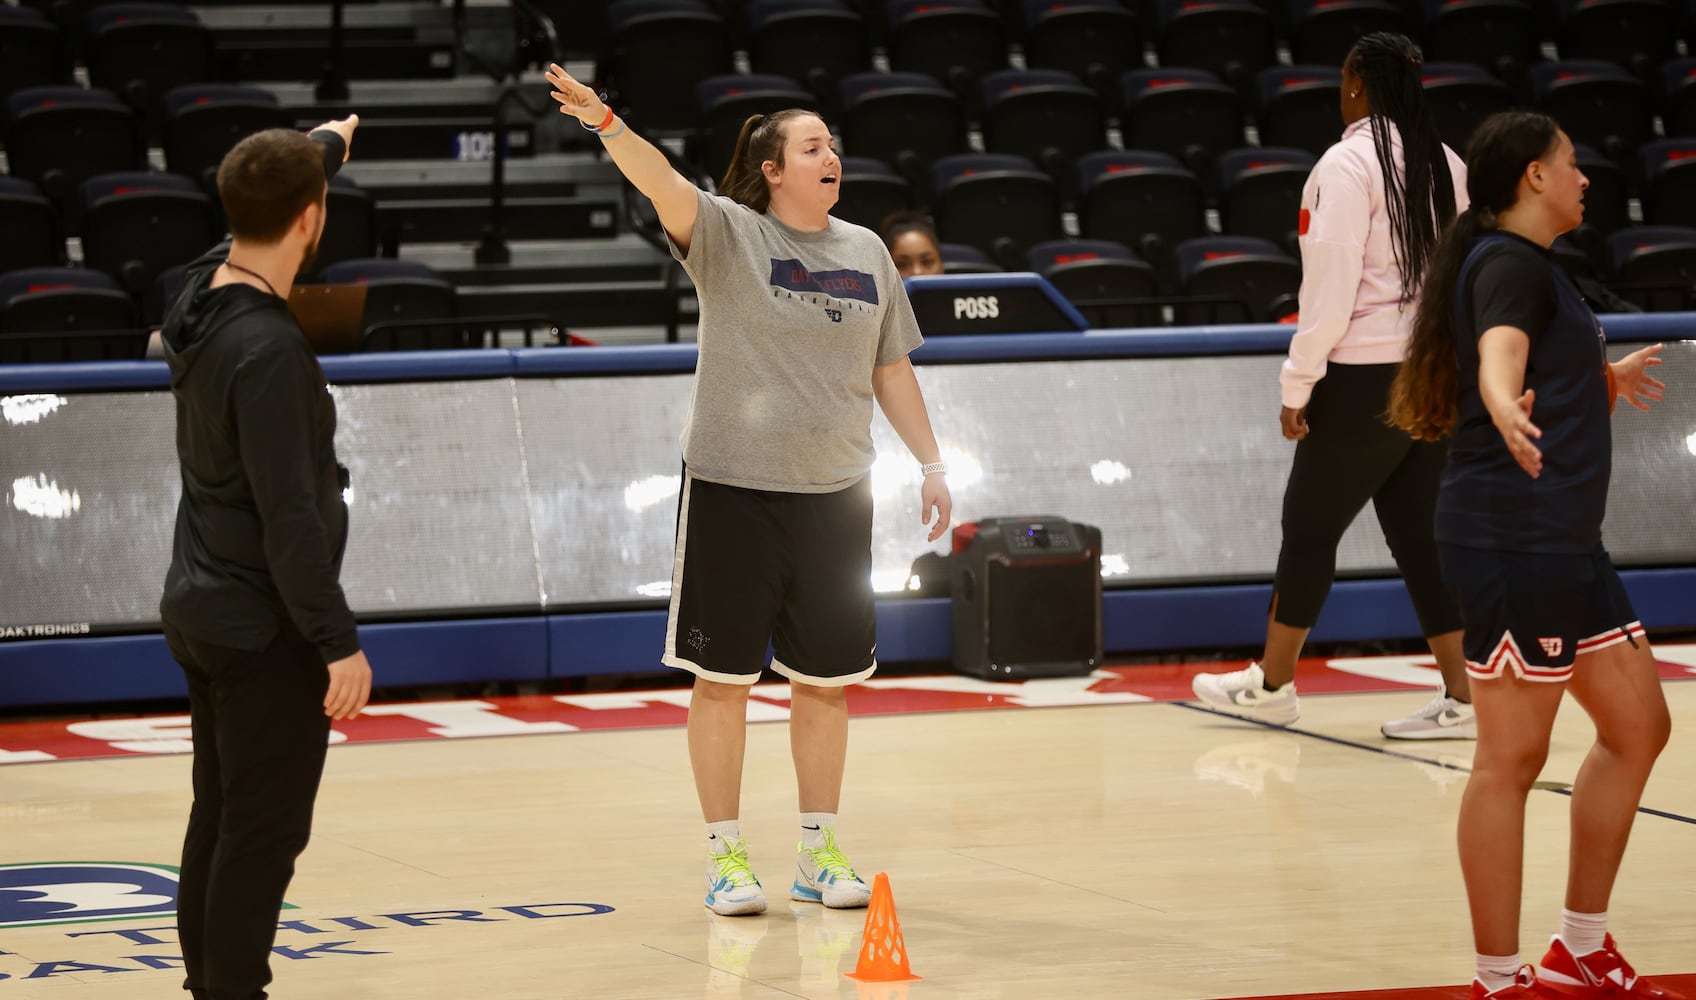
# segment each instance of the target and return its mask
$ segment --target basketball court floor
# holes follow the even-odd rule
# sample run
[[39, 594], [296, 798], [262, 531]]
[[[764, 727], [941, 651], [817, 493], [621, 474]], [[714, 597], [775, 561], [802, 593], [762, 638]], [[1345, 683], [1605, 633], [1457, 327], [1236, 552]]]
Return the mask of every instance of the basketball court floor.
[[[311, 844], [290, 890], [273, 962], [277, 1000], [431, 1000], [453, 998], [1232, 998], [1343, 993], [1412, 999], [1463, 996], [1473, 957], [1453, 832], [1473, 747], [1467, 742], [1388, 743], [1377, 724], [1422, 706], [1437, 681], [1427, 658], [1303, 661], [1303, 720], [1286, 732], [1230, 720], [1188, 704], [1190, 676], [1215, 664], [1109, 668], [1092, 678], [1005, 685], [954, 677], [881, 677], [856, 690], [841, 836], [864, 876], [886, 872], [916, 982], [863, 985], [852, 980], [866, 911], [831, 911], [786, 900], [798, 825], [781, 684], [755, 690], [741, 823], [772, 905], [762, 918], [718, 918], [703, 908], [702, 835], [681, 726], [688, 692], [676, 690], [381, 705], [336, 729]], [[0, 865], [0, 1000], [129, 1000], [183, 996], [169, 894], [190, 788], [183, 717], [0, 724]], [[1673, 740], [1648, 788], [1611, 910], [1613, 932], [1637, 968], [1696, 998], [1696, 645], [1657, 647], [1675, 720]], [[1592, 730], [1569, 698], [1540, 787], [1530, 795], [1523, 954], [1535, 962], [1557, 924], [1566, 862], [1567, 794]]]

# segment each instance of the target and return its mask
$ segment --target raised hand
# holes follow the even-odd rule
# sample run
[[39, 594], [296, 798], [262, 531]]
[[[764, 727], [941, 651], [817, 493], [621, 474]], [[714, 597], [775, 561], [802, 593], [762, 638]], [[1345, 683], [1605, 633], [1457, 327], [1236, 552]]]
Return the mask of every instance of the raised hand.
[[550, 64], [546, 72], [546, 78], [554, 89], [550, 96], [561, 105], [561, 112], [576, 117], [585, 125], [599, 126], [607, 115], [607, 108], [593, 89], [578, 81], [557, 64]]

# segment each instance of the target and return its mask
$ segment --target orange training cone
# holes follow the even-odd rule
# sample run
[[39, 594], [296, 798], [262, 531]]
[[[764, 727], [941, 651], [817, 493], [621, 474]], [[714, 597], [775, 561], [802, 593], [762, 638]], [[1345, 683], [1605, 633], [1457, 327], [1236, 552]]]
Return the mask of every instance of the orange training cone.
[[863, 933], [863, 941], [855, 971], [844, 974], [849, 978], [862, 982], [899, 982], [922, 979], [911, 971], [908, 955], [886, 872], [876, 876]]

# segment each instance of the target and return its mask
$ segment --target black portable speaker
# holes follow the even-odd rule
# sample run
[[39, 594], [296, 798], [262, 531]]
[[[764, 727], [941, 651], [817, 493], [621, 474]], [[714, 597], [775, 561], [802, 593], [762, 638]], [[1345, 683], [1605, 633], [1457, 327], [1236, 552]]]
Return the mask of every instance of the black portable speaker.
[[954, 529], [951, 563], [952, 662], [958, 672], [987, 679], [1006, 680], [1088, 675], [1102, 661], [1100, 529], [1049, 516], [988, 518]]

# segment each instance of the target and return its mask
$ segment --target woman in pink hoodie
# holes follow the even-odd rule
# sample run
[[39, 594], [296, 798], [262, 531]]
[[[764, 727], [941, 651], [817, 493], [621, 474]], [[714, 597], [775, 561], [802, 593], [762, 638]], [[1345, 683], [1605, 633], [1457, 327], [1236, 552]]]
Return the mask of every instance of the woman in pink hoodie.
[[1298, 230], [1303, 266], [1299, 324], [1281, 373], [1283, 435], [1298, 443], [1282, 509], [1282, 540], [1263, 656], [1243, 670], [1194, 678], [1196, 697], [1222, 711], [1284, 727], [1300, 717], [1294, 679], [1297, 658], [1332, 585], [1339, 540], [1366, 503], [1371, 500], [1446, 685], [1426, 708], [1381, 727], [1390, 739], [1477, 738], [1461, 645], [1461, 618], [1441, 579], [1433, 533], [1435, 500], [1446, 457], [1446, 443], [1416, 441], [1386, 421], [1389, 390], [1403, 357], [1415, 314], [1415, 295], [1443, 227], [1466, 207], [1465, 164], [1440, 141], [1422, 86], [1420, 50], [1401, 34], [1376, 33], [1361, 37], [1344, 61], [1341, 99], [1344, 134], [1318, 161], [1303, 190]]

